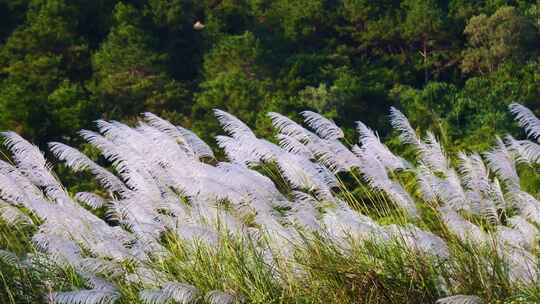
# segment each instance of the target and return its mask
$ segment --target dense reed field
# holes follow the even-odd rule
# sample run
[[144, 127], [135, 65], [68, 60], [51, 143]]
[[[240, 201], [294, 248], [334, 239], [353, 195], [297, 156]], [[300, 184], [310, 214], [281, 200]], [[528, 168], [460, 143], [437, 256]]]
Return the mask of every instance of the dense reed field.
[[412, 156], [405, 159], [393, 153], [368, 126], [358, 121], [358, 144], [348, 143], [338, 125], [314, 112], [303, 112], [303, 125], [277, 113], [268, 113], [277, 134], [273, 140], [257, 138], [248, 126], [228, 112], [214, 111], [226, 134], [215, 137], [224, 156], [216, 157], [210, 147], [192, 132], [146, 112], [133, 128], [115, 121], [97, 121], [98, 132], [84, 130], [79, 133], [88, 143], [87, 154], [58, 142], [50, 143], [50, 154], [73, 171], [73, 180], [81, 181], [80, 192], [67, 191], [40, 150], [13, 132], [2, 133], [6, 150], [11, 152], [0, 163], [0, 303], [214, 303], [529, 303], [540, 302], [539, 242], [540, 206], [533, 183], [540, 158], [540, 122], [529, 109], [514, 103], [510, 109], [531, 140], [517, 140], [509, 135], [497, 141], [489, 151], [448, 156], [432, 132], [418, 133], [403, 114], [392, 107], [389, 120], [400, 136], [402, 147]]

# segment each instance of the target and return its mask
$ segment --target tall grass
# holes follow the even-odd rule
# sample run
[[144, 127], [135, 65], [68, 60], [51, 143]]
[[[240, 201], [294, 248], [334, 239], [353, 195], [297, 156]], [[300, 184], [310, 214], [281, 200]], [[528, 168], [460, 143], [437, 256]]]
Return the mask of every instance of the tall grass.
[[268, 113], [276, 131], [275, 143], [257, 137], [240, 119], [218, 109], [214, 113], [228, 135], [215, 138], [229, 162], [217, 161], [212, 150], [192, 132], [146, 112], [137, 126], [131, 127], [117, 122], [97, 121], [98, 132], [83, 130], [79, 134], [108, 161], [100, 164], [73, 148], [60, 143], [50, 143], [51, 153], [73, 171], [94, 175], [97, 187], [90, 192], [73, 192], [66, 190], [38, 149], [13, 132], [3, 132], [4, 145], [12, 154], [0, 164], [0, 303], [346, 303], [540, 303], [538, 227], [540, 223], [540, 203], [536, 198], [536, 167], [540, 160], [540, 147], [535, 141], [540, 133], [540, 121], [526, 108], [514, 103], [510, 109], [532, 140], [517, 140], [509, 136], [497, 141], [491, 151], [461, 153], [448, 157], [433, 133], [418, 134], [402, 113], [392, 107], [390, 119], [403, 144], [415, 151], [415, 157], [407, 160], [394, 154], [369, 127], [358, 121], [359, 142], [350, 147], [343, 138], [343, 132], [330, 120], [310, 111], [303, 112], [306, 127], [277, 113]]

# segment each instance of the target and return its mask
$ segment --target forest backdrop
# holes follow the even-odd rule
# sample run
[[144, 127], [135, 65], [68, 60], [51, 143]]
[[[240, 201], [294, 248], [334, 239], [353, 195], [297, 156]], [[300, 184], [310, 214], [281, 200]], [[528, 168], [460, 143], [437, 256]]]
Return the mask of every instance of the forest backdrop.
[[[302, 109], [314, 110], [334, 119], [351, 137], [357, 120], [363, 121], [386, 136], [390, 133], [387, 116], [390, 105], [400, 108], [419, 129], [431, 129], [451, 151], [485, 149], [493, 143], [495, 135], [518, 131], [508, 114], [507, 105], [516, 100], [539, 114], [540, 90], [540, 4], [535, 1], [413, 0], [338, 0], [139, 0], [127, 1], [105, 0], [0, 0], [0, 130], [13, 130], [40, 146], [52, 140], [59, 140], [75, 145], [79, 144], [76, 132], [82, 128], [92, 128], [94, 120], [102, 118], [131, 122], [142, 112], [149, 111], [189, 128], [211, 143], [219, 127], [210, 109], [220, 108], [241, 118], [263, 136], [271, 132], [267, 111], [275, 111], [295, 117]], [[201, 29], [193, 28], [197, 20], [205, 26]]]

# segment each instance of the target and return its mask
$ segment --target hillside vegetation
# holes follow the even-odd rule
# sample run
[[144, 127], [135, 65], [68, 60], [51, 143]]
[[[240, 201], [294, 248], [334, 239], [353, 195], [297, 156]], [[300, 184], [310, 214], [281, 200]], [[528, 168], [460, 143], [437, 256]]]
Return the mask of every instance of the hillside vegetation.
[[540, 303], [540, 178], [538, 174], [540, 155], [540, 2], [517, 0], [0, 0], [0, 303], [94, 304], [249, 303], [424, 303], [453, 304], [502, 303]]
[[271, 124], [265, 113], [274, 111], [298, 119], [300, 111], [311, 110], [333, 119], [341, 126], [349, 140], [353, 138], [356, 120], [361, 119], [374, 128], [386, 139], [391, 134], [385, 117], [390, 106], [399, 108], [417, 128], [432, 131], [453, 152], [463, 149], [487, 150], [498, 134], [517, 132], [506, 110], [510, 103], [519, 102], [536, 111], [540, 101], [539, 52], [540, 8], [537, 1], [515, 0], [472, 1], [466, 0], [342, 0], [124, 0], [0, 0], [0, 130], [14, 130], [44, 149], [47, 142], [62, 140], [78, 147], [82, 142], [76, 133], [81, 128], [91, 128], [96, 119], [114, 120], [133, 123], [140, 113], [148, 111], [194, 130], [215, 149], [214, 136], [219, 133], [219, 127], [212, 115], [212, 108], [220, 108], [235, 115], [252, 127], [258, 136], [271, 136]]

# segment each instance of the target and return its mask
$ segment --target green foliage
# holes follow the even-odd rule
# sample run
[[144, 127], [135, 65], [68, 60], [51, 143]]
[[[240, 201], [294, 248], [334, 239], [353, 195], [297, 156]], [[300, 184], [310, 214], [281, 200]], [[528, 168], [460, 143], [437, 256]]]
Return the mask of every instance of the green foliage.
[[381, 1], [377, 3], [367, 0], [346, 0], [343, 4], [343, 17], [347, 22], [344, 28], [349, 36], [357, 42], [362, 49], [380, 52], [385, 52], [384, 48], [390, 48], [391, 52], [397, 46], [391, 45], [386, 47], [383, 45], [394, 44], [399, 40], [400, 34], [399, 25], [401, 21], [401, 14], [399, 14], [400, 1], [389, 0]]
[[453, 151], [462, 150], [477, 150], [487, 149], [495, 139], [495, 135], [511, 132], [519, 136], [519, 132], [512, 123], [507, 110], [509, 104], [518, 100], [534, 109], [538, 107], [538, 101], [540, 97], [538, 72], [538, 63], [533, 59], [522, 65], [509, 62], [504, 64], [496, 71], [488, 75], [472, 77], [467, 80], [462, 87], [443, 82], [430, 82], [421, 89], [416, 89], [409, 86], [396, 86], [391, 90], [391, 95], [406, 111], [413, 124], [423, 129], [429, 128], [437, 133], [440, 138], [448, 144], [453, 144]]
[[264, 70], [257, 65], [261, 55], [261, 49], [258, 41], [252, 33], [246, 31], [244, 34], [232, 36], [223, 39], [205, 58], [204, 73], [205, 80], [200, 85], [202, 90], [196, 97], [196, 101], [193, 110], [193, 119], [198, 122], [193, 127], [205, 136], [214, 136], [219, 128], [216, 120], [212, 119], [213, 115], [212, 109], [217, 108], [237, 113], [246, 123], [255, 125], [258, 114], [263, 108], [270, 91], [268, 87], [269, 81], [263, 77]]
[[268, 18], [271, 18], [272, 24], [281, 29], [285, 39], [302, 42], [317, 35], [318, 31], [324, 23], [324, 19], [328, 18], [328, 14], [325, 14], [327, 7], [325, 7], [325, 1], [319, 0], [303, 0], [295, 1], [279, 0], [277, 1], [272, 1], [270, 9], [268, 11]]
[[469, 47], [463, 51], [463, 59], [461, 67], [465, 73], [474, 72], [485, 74], [495, 71], [500, 64], [510, 60], [522, 62], [527, 58], [535, 53], [536, 42], [539, 36], [538, 30], [531, 19], [525, 18], [515, 7], [500, 7], [493, 15], [488, 17], [484, 14], [472, 17], [468, 22], [464, 32], [468, 38]]
[[[29, 6], [25, 24], [17, 28], [8, 38], [0, 51], [0, 70], [3, 76], [0, 80], [0, 122], [2, 129], [17, 129], [38, 142], [42, 142], [47, 138], [54, 138], [64, 134], [70, 135], [92, 117], [84, 109], [84, 100], [88, 98], [82, 88], [71, 88], [71, 93], [64, 92], [71, 81], [78, 81], [87, 69], [88, 48], [84, 40], [76, 34], [77, 21], [76, 17], [77, 9], [61, 0], [55, 1], [32, 1]], [[71, 126], [62, 121], [65, 113], [67, 119], [76, 121], [76, 125]]]
[[[86, 1], [46, 0], [0, 0], [0, 129], [15, 130], [40, 145], [63, 136], [71, 140], [75, 131], [100, 118], [130, 121], [141, 112], [150, 111], [193, 128], [211, 142], [218, 128], [211, 109], [221, 107], [254, 126], [261, 135], [271, 132], [264, 111], [276, 111], [291, 115], [305, 109], [314, 110], [338, 121], [352, 143], [355, 121], [361, 120], [380, 131], [382, 137], [392, 136], [384, 119], [390, 105], [403, 109], [417, 127], [434, 129], [444, 142], [457, 149], [485, 148], [493, 141], [495, 133], [517, 132], [504, 110], [511, 101], [521, 102], [535, 110], [540, 99], [537, 70], [540, 55], [537, 51], [540, 22], [540, 10], [536, 1], [392, 0], [297, 1], [239, 0], [205, 1], [179, 0]], [[204, 24], [203, 29], [194, 29], [195, 21]]]
[[115, 118], [130, 117], [144, 111], [150, 111], [159, 113], [174, 106], [180, 112], [185, 111], [186, 104], [181, 102], [186, 98], [187, 92], [180, 82], [170, 78], [165, 71], [167, 56], [152, 49], [152, 46], [155, 42], [151, 34], [144, 31], [140, 13], [132, 6], [119, 3], [115, 8], [113, 17], [114, 23], [113, 28], [98, 50], [92, 57], [94, 76], [89, 88], [97, 102], [97, 107], [101, 113], [108, 113], [110, 117]]

